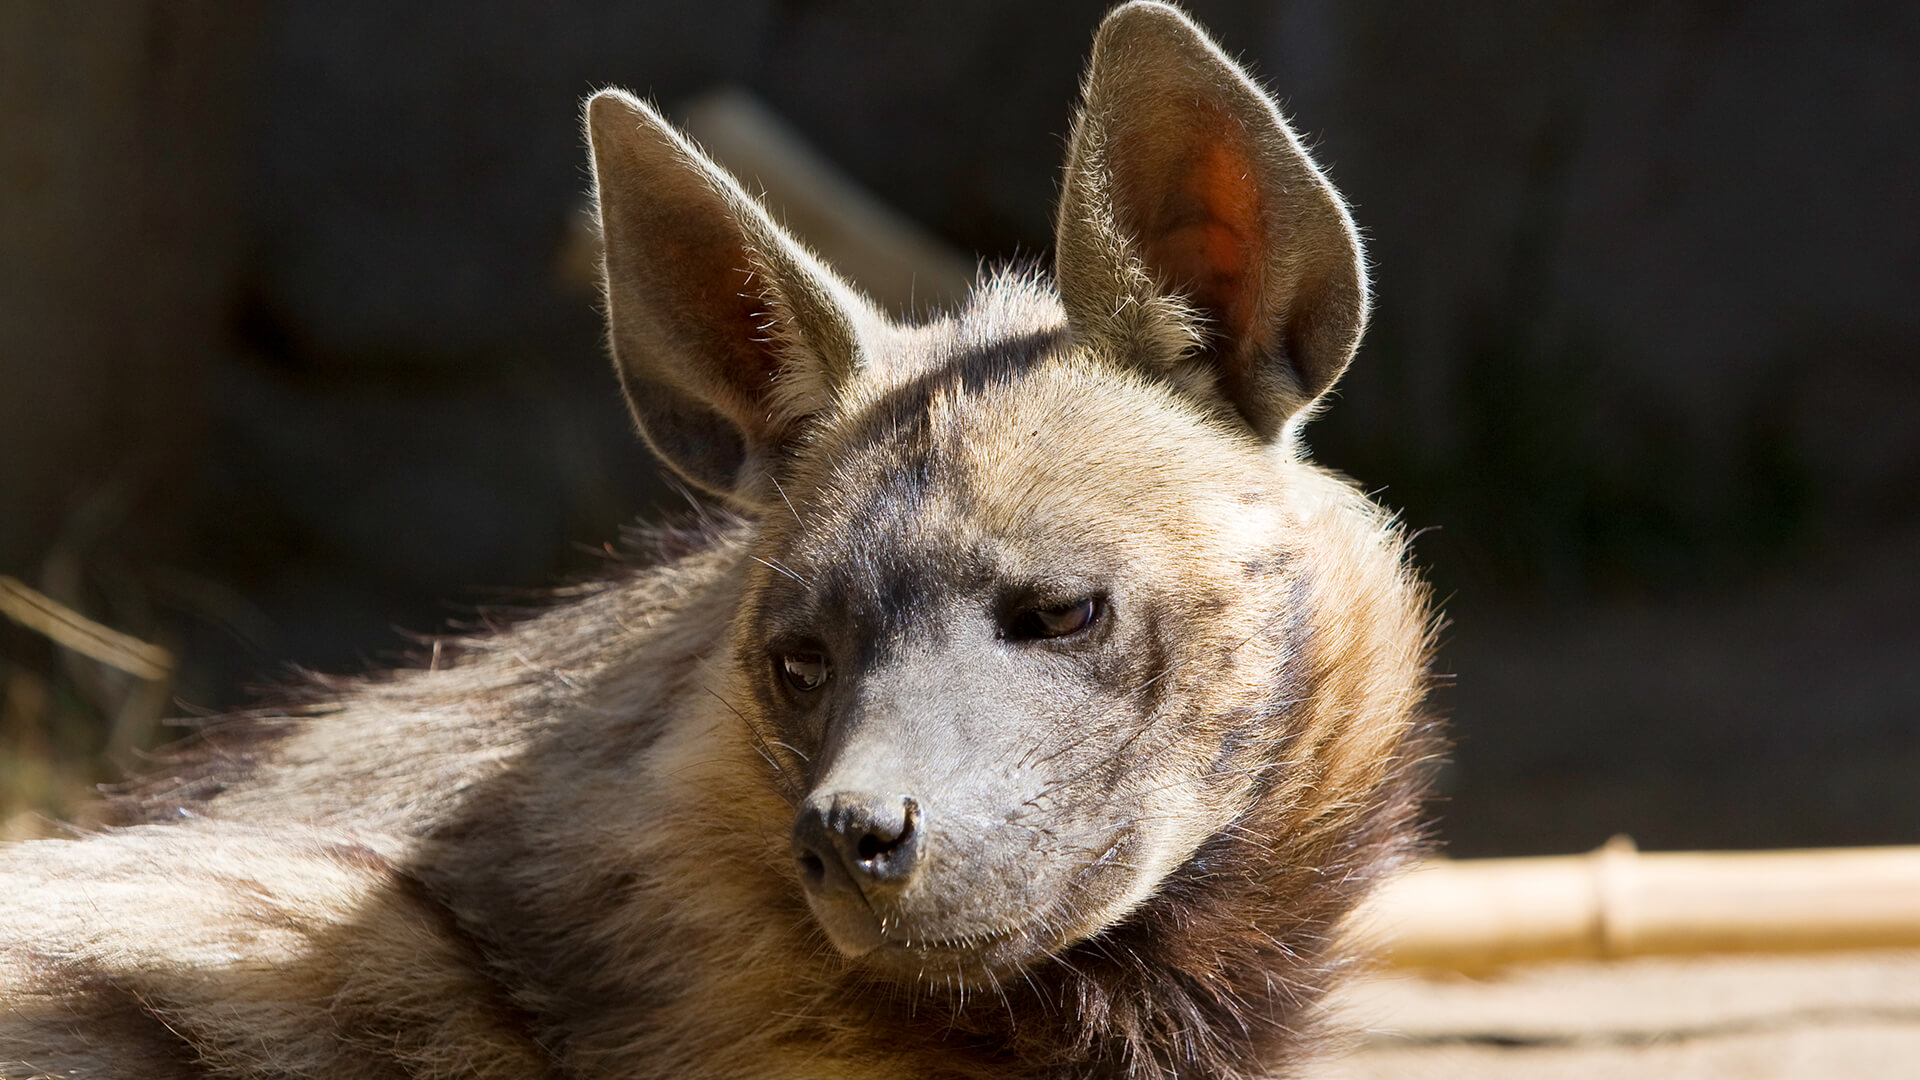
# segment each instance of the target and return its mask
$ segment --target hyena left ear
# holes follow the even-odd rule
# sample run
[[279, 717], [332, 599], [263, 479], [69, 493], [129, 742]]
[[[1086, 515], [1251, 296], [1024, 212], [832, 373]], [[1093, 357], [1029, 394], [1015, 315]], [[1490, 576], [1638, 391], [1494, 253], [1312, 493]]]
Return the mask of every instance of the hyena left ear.
[[616, 369], [643, 436], [662, 460], [693, 485], [750, 505], [773, 500], [766, 478], [807, 417], [823, 409], [860, 362], [860, 327], [882, 316], [771, 220], [759, 203], [646, 104], [616, 89], [589, 98], [586, 111], [604, 250], [607, 310]]
[[1070, 143], [1057, 226], [1057, 277], [1074, 337], [1126, 359], [1168, 371], [1193, 363], [1261, 438], [1271, 440], [1334, 383], [1351, 358], [1366, 319], [1368, 296], [1359, 239], [1340, 197], [1306, 154], [1269, 97], [1193, 23], [1172, 6], [1143, 0], [1113, 10], [1098, 30]]

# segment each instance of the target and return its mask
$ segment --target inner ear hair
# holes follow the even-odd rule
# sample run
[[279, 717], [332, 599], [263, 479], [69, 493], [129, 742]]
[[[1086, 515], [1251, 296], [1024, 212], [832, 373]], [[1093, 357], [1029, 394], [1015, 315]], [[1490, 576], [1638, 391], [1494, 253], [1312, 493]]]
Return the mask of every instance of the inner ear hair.
[[1189, 356], [1210, 367], [1216, 387], [1258, 435], [1270, 439], [1335, 383], [1351, 357], [1365, 322], [1368, 297], [1358, 236], [1340, 198], [1300, 145], [1271, 98], [1188, 19], [1169, 5], [1141, 0], [1112, 12], [1097, 35], [1070, 146], [1058, 224], [1057, 275], [1076, 335], [1134, 358], [1165, 365]]
[[824, 407], [859, 362], [860, 323], [878, 317], [864, 298], [834, 275], [770, 218], [762, 206], [647, 104], [619, 90], [605, 90], [588, 100], [587, 114], [603, 243], [608, 319], [615, 366], [644, 439], [677, 474], [697, 487], [746, 503], [773, 498], [760, 490], [776, 456], [806, 417]]

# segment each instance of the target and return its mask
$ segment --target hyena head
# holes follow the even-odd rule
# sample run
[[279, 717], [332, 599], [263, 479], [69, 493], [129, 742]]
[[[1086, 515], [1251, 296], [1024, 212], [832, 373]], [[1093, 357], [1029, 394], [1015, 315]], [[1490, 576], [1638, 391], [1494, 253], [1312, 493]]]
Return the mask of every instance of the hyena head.
[[[839, 952], [870, 978], [996, 981], [1144, 918], [1176, 896], [1198, 904], [1212, 891], [1282, 951], [1325, 931], [1337, 911], [1277, 912], [1275, 876], [1351, 872], [1362, 820], [1414, 724], [1426, 618], [1392, 531], [1368, 502], [1297, 458], [1293, 432], [1347, 365], [1366, 319], [1367, 295], [1359, 241], [1342, 204], [1263, 92], [1186, 18], [1168, 6], [1137, 2], [1115, 11], [1100, 29], [1072, 136], [1059, 211], [1055, 278], [1007, 273], [987, 281], [964, 311], [912, 327], [894, 324], [812, 257], [651, 108], [615, 90], [593, 97], [588, 110], [605, 247], [612, 343], [627, 395], [649, 444], [686, 480], [737, 505], [755, 522], [751, 566], [732, 633], [731, 705], [793, 815], [782, 874]], [[1270, 873], [1231, 862], [1246, 855], [1279, 863]]]

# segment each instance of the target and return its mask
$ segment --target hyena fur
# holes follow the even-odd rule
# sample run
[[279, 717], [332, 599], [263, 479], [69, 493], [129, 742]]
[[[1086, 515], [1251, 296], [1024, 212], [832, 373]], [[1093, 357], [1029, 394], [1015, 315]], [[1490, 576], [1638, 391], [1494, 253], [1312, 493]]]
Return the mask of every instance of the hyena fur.
[[1099, 29], [1063, 176], [1055, 272], [990, 275], [963, 309], [913, 326], [892, 322], [806, 251], [654, 109], [615, 89], [588, 101], [615, 365], [647, 443], [681, 476], [730, 507], [691, 547], [580, 590], [514, 628], [449, 641], [439, 665], [326, 685], [303, 704], [221, 722], [120, 799], [105, 832], [16, 845], [0, 855], [0, 1077], [296, 1077], [1255, 1077], [1297, 1072], [1323, 1037], [1315, 1003], [1354, 960], [1340, 942], [1343, 916], [1419, 849], [1418, 797], [1435, 738], [1421, 707], [1431, 614], [1392, 520], [1351, 485], [1304, 460], [1295, 433], [1350, 360], [1368, 311], [1362, 254], [1346, 210], [1263, 91], [1174, 7], [1140, 1], [1115, 10]]

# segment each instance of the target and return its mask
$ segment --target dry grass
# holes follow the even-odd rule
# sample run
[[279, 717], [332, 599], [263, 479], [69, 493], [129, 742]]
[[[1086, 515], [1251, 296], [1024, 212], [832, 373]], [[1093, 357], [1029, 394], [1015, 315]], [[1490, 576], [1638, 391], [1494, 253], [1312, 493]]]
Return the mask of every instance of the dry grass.
[[122, 775], [137, 753], [158, 740], [161, 719], [168, 707], [176, 661], [172, 652], [91, 620], [68, 605], [13, 578], [0, 576], [0, 615], [50, 643], [51, 666], [43, 669], [0, 656], [0, 841], [48, 834], [62, 821], [78, 820], [99, 784]]

